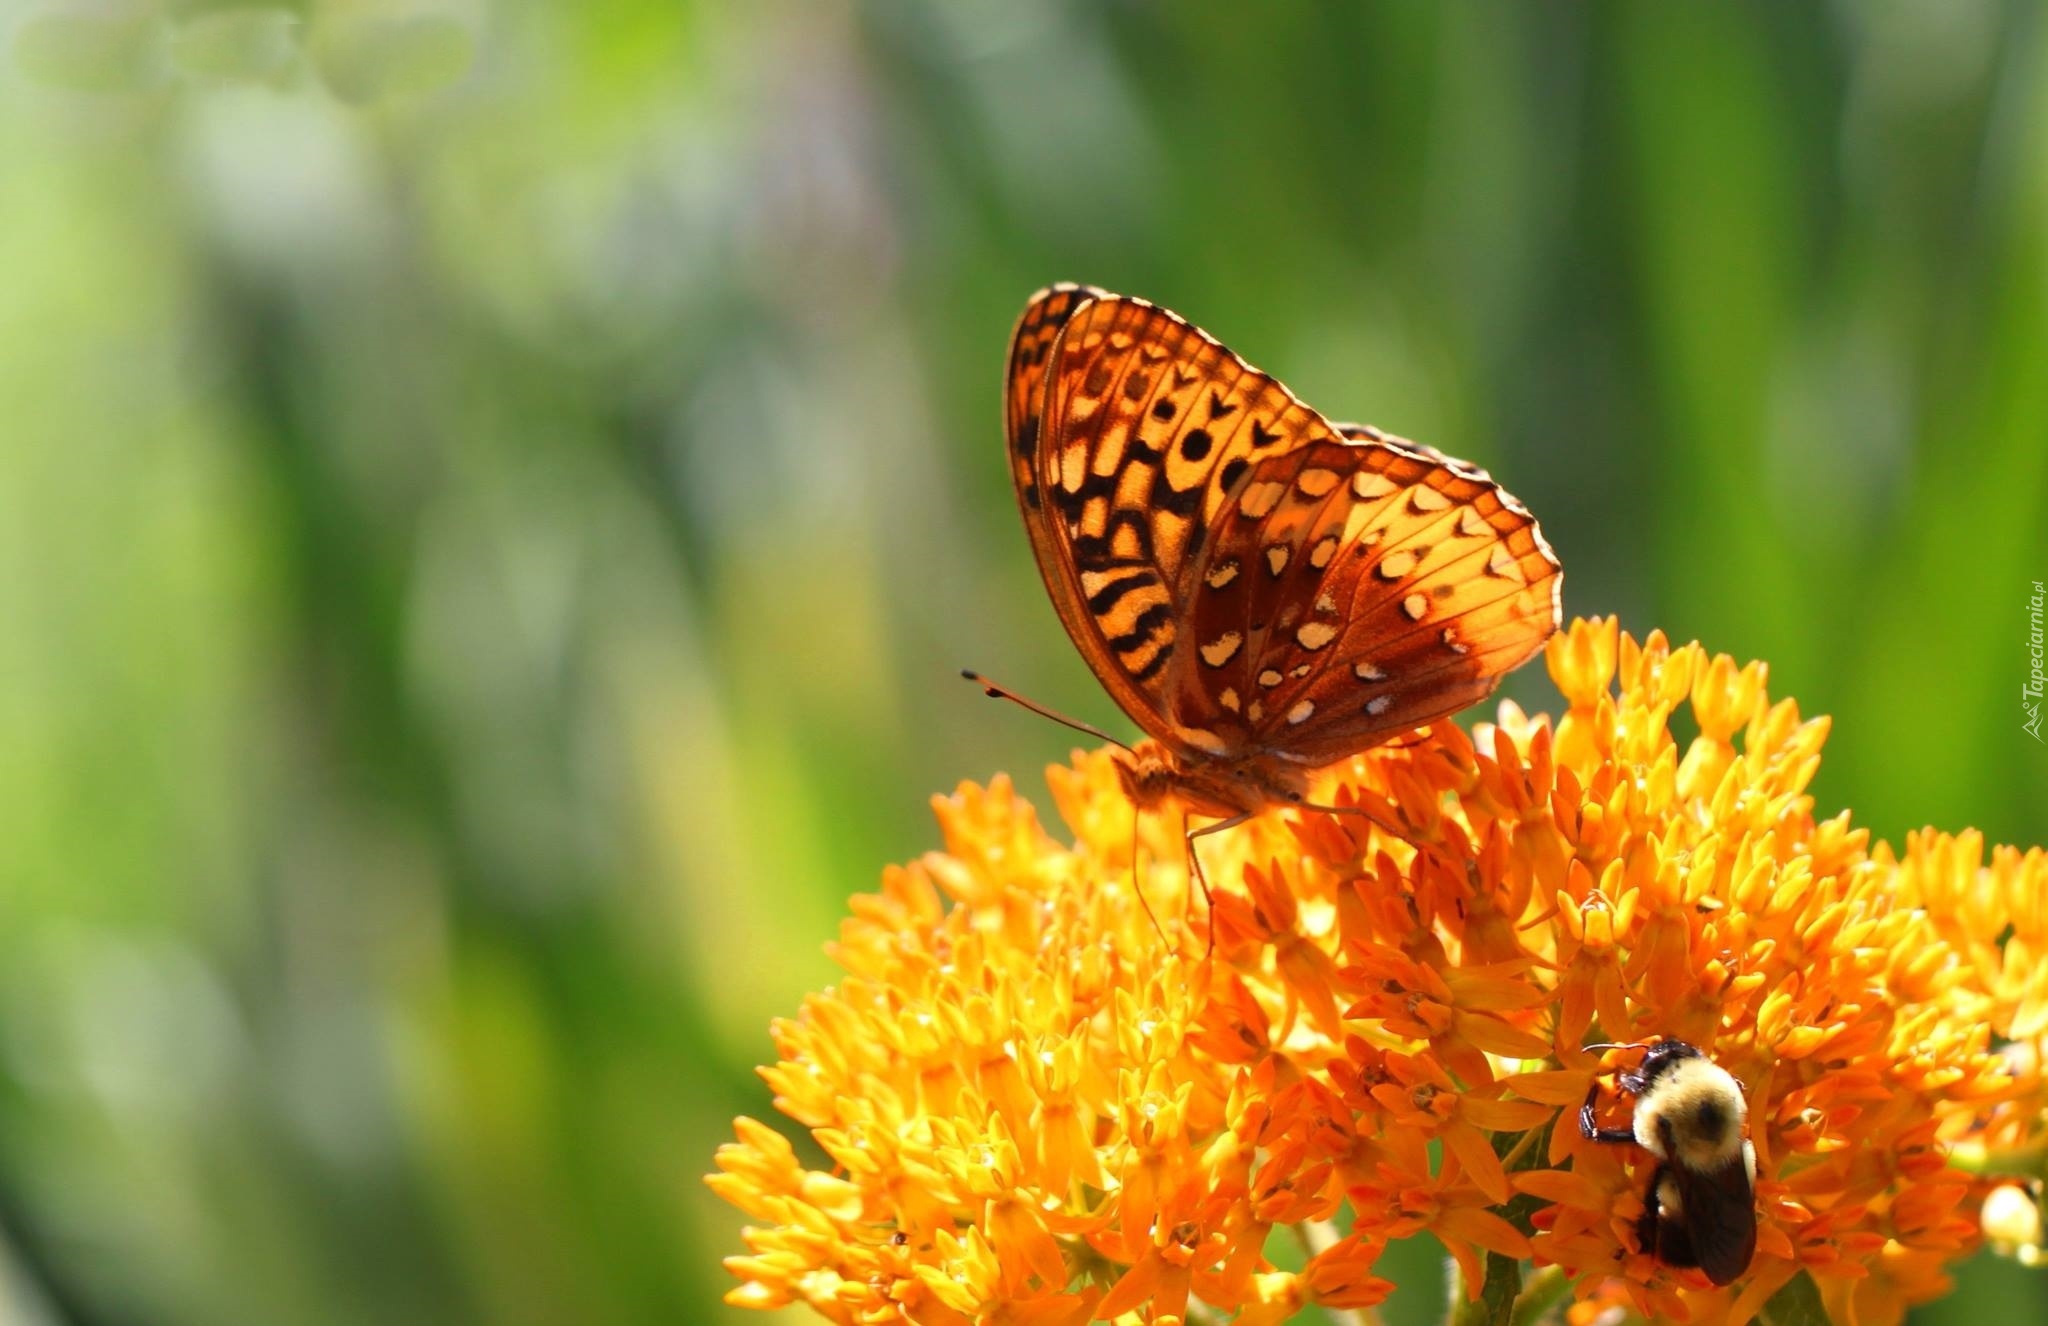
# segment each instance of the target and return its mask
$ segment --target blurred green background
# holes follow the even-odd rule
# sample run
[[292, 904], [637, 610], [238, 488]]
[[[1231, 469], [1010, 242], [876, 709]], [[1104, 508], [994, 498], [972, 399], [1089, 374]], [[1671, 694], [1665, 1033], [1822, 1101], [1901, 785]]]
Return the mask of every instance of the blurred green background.
[[[850, 893], [935, 842], [926, 796], [1008, 768], [1036, 795], [1069, 735], [981, 698], [952, 674], [971, 664], [1070, 712], [1121, 724], [1049, 611], [1011, 501], [998, 431], [1001, 353], [1024, 297], [1051, 279], [1091, 280], [1179, 308], [1335, 416], [1364, 418], [1487, 465], [1537, 512], [1567, 567], [1566, 607], [1772, 661], [1774, 689], [1838, 720], [1817, 796], [1893, 839], [1925, 822], [2034, 843], [2048, 817], [2048, 751], [2020, 731], [2027, 593], [2048, 565], [2048, 27], [2033, 3], [1275, 5], [901, 0], [733, 3], [374, 0], [276, 5], [0, 2], [0, 1321], [36, 1323], [656, 1323], [761, 1320], [715, 1307], [741, 1220], [700, 1185], [734, 1113], [766, 1116], [767, 1022], [833, 976], [822, 952]], [[1980, 1260], [1933, 1322], [2014, 1311], [2041, 1284]], [[1436, 1291], [1434, 1269], [1410, 1262], [1400, 1319]], [[1553, 702], [1533, 670], [1510, 693]]]

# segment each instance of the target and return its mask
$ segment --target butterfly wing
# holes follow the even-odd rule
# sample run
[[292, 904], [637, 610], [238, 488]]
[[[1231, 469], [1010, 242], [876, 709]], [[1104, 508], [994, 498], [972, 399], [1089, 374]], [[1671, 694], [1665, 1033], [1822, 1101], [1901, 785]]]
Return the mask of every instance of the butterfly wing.
[[1034, 552], [1063, 624], [1114, 699], [1139, 726], [1185, 758], [1270, 755], [1308, 766], [1328, 763], [1479, 701], [1558, 627], [1561, 571], [1531, 516], [1482, 471], [1364, 425], [1334, 425], [1195, 326], [1145, 301], [1081, 286], [1055, 286], [1033, 298], [1013, 335], [1005, 406], [1014, 477]]
[[1176, 724], [1208, 727], [1229, 744], [1308, 766], [1330, 763], [1472, 704], [1539, 649], [1559, 623], [1561, 571], [1532, 517], [1481, 470], [1363, 426], [1346, 425], [1347, 441], [1318, 440], [1258, 462], [1211, 531], [1212, 544], [1188, 620], [1192, 643], [1174, 674], [1166, 712]]
[[1038, 477], [1038, 443], [1044, 405], [1045, 384], [1055, 342], [1077, 308], [1085, 302], [1108, 297], [1108, 292], [1092, 286], [1061, 283], [1040, 291], [1031, 298], [1013, 331], [1006, 363], [1005, 396], [1005, 423], [1015, 489], [1048, 585], [1054, 583], [1041, 545], [1042, 497]]
[[1273, 380], [1182, 319], [1145, 301], [1085, 287], [1056, 286], [1033, 297], [1012, 337], [1005, 412], [1018, 497], [1042, 575], [1065, 627], [1113, 698], [1143, 730], [1187, 758], [1236, 754], [1210, 727], [1169, 715], [1166, 701], [1215, 527], [1258, 462], [1312, 443], [1341, 444], [1328, 422]]

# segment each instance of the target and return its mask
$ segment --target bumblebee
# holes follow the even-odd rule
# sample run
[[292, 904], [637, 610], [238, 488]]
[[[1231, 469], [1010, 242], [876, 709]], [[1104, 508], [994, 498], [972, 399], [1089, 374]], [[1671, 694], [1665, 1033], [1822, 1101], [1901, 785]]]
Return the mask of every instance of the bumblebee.
[[[1756, 1166], [1753, 1146], [1743, 1135], [1747, 1102], [1736, 1079], [1687, 1042], [1666, 1040], [1648, 1046], [1637, 1069], [1617, 1075], [1617, 1086], [1636, 1097], [1631, 1128], [1601, 1128], [1595, 1115], [1600, 1083], [1592, 1083], [1579, 1116], [1583, 1137], [1601, 1143], [1640, 1145], [1657, 1160], [1644, 1197], [1645, 1209], [1636, 1230], [1639, 1248], [1670, 1267], [1701, 1269], [1715, 1285], [1727, 1285], [1745, 1273], [1754, 1255], [1757, 1232], [1754, 1196]], [[1587, 1049], [1631, 1048], [1604, 1044]]]

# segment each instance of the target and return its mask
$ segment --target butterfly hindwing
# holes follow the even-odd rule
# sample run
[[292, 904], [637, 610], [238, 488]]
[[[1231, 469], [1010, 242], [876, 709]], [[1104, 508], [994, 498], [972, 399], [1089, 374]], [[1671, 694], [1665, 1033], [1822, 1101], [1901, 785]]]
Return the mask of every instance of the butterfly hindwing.
[[1194, 667], [1181, 667], [1169, 713], [1184, 725], [1220, 713], [1219, 730], [1233, 743], [1308, 766], [1331, 762], [1474, 703], [1535, 651], [1555, 628], [1557, 571], [1530, 518], [1479, 471], [1376, 433], [1353, 443], [1318, 443], [1262, 463], [1214, 534], [1213, 565], [1242, 567], [1243, 574], [1205, 580], [1191, 616]]

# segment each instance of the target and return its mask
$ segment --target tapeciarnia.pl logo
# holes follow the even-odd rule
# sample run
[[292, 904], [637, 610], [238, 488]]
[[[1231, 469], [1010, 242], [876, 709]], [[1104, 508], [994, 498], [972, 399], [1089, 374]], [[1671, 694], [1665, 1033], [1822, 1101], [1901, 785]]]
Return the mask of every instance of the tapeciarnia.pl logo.
[[2029, 611], [2030, 627], [2028, 642], [2031, 665], [2029, 677], [2024, 686], [2022, 704], [2026, 718], [2022, 727], [2039, 742], [2043, 741], [2042, 728], [2042, 699], [2044, 691], [2044, 633], [2043, 624], [2044, 602], [2048, 597], [2041, 580], [2032, 581]]

